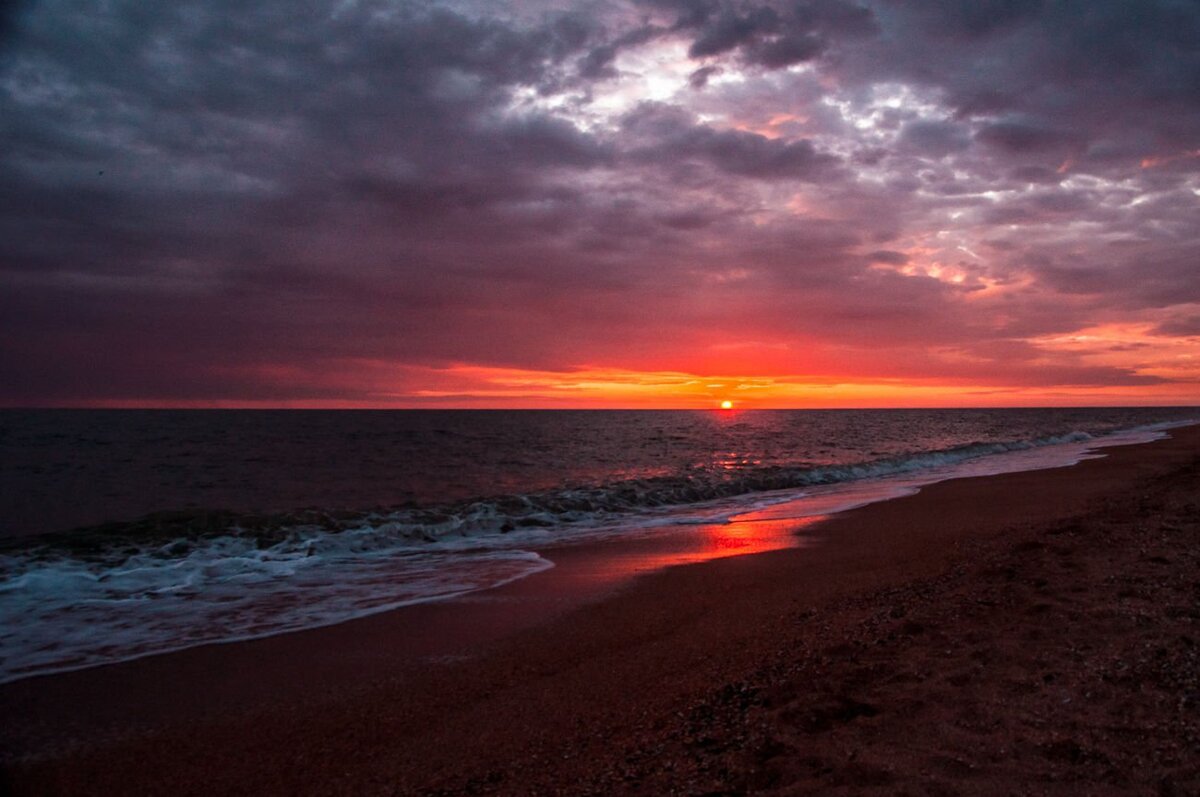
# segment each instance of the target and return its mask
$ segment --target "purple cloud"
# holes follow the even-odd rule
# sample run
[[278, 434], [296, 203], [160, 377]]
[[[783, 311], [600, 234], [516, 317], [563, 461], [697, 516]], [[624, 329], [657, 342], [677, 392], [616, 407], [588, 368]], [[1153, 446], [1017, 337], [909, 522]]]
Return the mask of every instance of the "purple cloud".
[[1151, 387], [1200, 377], [1154, 367], [1130, 341], [1097, 341], [1092, 349], [1058, 341], [1082, 330], [1122, 327], [1167, 339], [1194, 337], [1200, 255], [1200, 9], [1173, 2], [791, 2], [644, 0], [606, 7], [462, 2], [261, 4], [250, 10], [228, 3], [16, 4], [0, 20], [0, 369], [0, 403], [197, 398], [365, 398], [353, 381], [354, 363], [391, 363], [397, 371], [465, 364], [514, 368], [736, 368], [722, 341], [768, 341], [773, 373], [830, 373], [862, 379], [1004, 380], [1005, 385]]

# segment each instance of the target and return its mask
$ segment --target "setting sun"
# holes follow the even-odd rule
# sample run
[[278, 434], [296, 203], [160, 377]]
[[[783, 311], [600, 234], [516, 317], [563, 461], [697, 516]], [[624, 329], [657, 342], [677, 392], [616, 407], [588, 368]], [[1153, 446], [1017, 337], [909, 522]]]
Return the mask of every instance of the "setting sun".
[[723, 400], [720, 405], [721, 409], [725, 410], [729, 410], [733, 408], [733, 402], [729, 400]]

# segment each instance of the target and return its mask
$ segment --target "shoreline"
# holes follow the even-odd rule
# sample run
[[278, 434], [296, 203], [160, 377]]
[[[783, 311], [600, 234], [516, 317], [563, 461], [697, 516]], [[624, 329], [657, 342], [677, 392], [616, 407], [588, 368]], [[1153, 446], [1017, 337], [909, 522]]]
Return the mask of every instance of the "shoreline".
[[[714, 685], [730, 684], [779, 653], [777, 639], [797, 635], [797, 618], [873, 590], [901, 587], [940, 575], [1004, 533], [1011, 542], [1056, 522], [1086, 514], [1094, 504], [1190, 462], [1200, 446], [1200, 431], [1192, 427], [1171, 430], [1167, 441], [1107, 449], [1104, 457], [1066, 468], [938, 482], [917, 494], [845, 512], [806, 530], [804, 538], [818, 544], [677, 567], [630, 580], [608, 581], [594, 554], [580, 552], [573, 586], [563, 583], [531, 600], [529, 589], [570, 570], [557, 568], [466, 599], [409, 607], [333, 626], [246, 642], [197, 648], [104, 667], [15, 681], [0, 687], [0, 706], [9, 717], [22, 717], [1, 738], [14, 793], [101, 793], [124, 778], [184, 793], [210, 789], [283, 793], [298, 784], [342, 784], [330, 791], [415, 791], [436, 786], [458, 791], [500, 772], [490, 789], [502, 792], [521, 762], [544, 759], [553, 743], [579, 749], [566, 764], [547, 769], [550, 784], [600, 783], [598, 774], [634, 735], [671, 717]], [[465, 603], [470, 611], [445, 611]]]
[[[111, 646], [107, 657], [85, 650], [53, 667], [9, 660], [0, 676], [0, 686], [29, 678], [57, 675], [181, 652], [203, 646], [235, 644], [344, 624], [376, 615], [430, 603], [487, 600], [481, 596], [569, 561], [575, 568], [554, 580], [571, 586], [546, 589], [581, 604], [601, 592], [601, 584], [582, 585], [577, 563], [585, 561], [584, 569], [604, 572], [590, 577], [613, 588], [630, 578], [670, 566], [802, 545], [799, 529], [846, 511], [911, 494], [941, 481], [1070, 466], [1087, 459], [1103, 456], [1102, 449], [1154, 441], [1172, 429], [1198, 425], [1200, 421], [1171, 421], [1117, 430], [1094, 437], [1081, 433], [1033, 441], [1023, 447], [1012, 444], [995, 444], [1001, 450], [907, 470], [903, 469], [799, 487], [748, 493], [693, 504], [690, 510], [701, 514], [678, 524], [650, 522], [643, 528], [634, 519], [627, 528], [570, 530], [563, 539], [529, 540], [491, 550], [527, 555], [539, 563], [529, 571], [499, 578], [487, 585], [464, 589], [454, 594], [405, 598], [340, 616], [317, 619], [302, 626], [227, 631], [224, 637], [184, 641], [125, 652]], [[35, 542], [78, 534], [94, 534], [100, 528], [34, 536]], [[913, 456], [937, 459], [948, 451], [935, 451]], [[463, 643], [456, 636], [444, 652], [451, 653]], [[710, 513], [716, 519], [709, 523], [699, 519]], [[680, 505], [671, 508], [686, 514], [689, 507]]]

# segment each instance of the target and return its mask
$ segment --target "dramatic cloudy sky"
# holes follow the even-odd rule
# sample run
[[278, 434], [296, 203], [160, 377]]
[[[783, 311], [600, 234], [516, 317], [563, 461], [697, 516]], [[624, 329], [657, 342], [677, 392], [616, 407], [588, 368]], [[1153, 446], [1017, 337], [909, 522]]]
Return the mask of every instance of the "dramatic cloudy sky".
[[370, 1], [24, 0], [0, 11], [0, 403], [327, 406], [708, 406], [727, 397], [745, 406], [1200, 403], [1200, 5], [1193, 0], [650, 0]]

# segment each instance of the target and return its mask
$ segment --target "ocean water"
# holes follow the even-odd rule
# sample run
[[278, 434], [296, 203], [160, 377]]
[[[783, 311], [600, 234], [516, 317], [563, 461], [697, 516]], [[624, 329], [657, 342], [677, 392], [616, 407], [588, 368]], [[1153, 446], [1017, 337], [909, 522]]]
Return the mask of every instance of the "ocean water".
[[553, 566], [554, 547], [564, 543], [736, 523], [742, 518], [802, 519], [912, 492], [944, 478], [1069, 465], [1108, 445], [1155, 439], [1172, 426], [1200, 419], [1196, 408], [1111, 409], [752, 411], [134, 411], [0, 410], [0, 681], [94, 665], [197, 645], [251, 638], [334, 623], [386, 609], [488, 589]]

